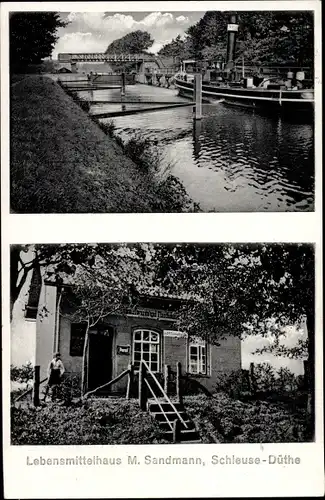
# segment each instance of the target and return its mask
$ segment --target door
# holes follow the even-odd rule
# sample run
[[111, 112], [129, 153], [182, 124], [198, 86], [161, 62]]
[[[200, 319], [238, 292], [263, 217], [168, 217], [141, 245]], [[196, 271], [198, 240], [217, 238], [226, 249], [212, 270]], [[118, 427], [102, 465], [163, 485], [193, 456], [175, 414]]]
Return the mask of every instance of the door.
[[88, 390], [94, 389], [108, 382], [112, 379], [112, 338], [113, 336], [111, 330], [106, 332], [102, 332], [94, 333], [89, 335], [88, 373]]

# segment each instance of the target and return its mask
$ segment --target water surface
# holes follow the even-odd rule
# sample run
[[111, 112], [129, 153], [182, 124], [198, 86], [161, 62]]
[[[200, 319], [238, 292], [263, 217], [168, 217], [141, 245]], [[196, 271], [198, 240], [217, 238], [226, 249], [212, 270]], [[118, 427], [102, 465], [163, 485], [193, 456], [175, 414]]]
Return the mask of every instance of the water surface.
[[[203, 118], [199, 121], [193, 122], [192, 106], [113, 118], [116, 128], [116, 132], [124, 138], [140, 135], [155, 141], [162, 158], [162, 171], [166, 169], [181, 180], [191, 198], [198, 203], [203, 211], [224, 212], [281, 211], [312, 211], [314, 207], [314, 148], [313, 125], [309, 123], [300, 123], [277, 117], [265, 116], [225, 105], [221, 101], [210, 104], [203, 104]], [[172, 90], [143, 85], [127, 86], [125, 101], [125, 109], [138, 109], [159, 102], [183, 102], [187, 100], [179, 97], [176, 90]], [[120, 101], [119, 90], [107, 89], [79, 93], [82, 97], [92, 100]], [[122, 105], [118, 103], [93, 105], [90, 112], [120, 111]]]

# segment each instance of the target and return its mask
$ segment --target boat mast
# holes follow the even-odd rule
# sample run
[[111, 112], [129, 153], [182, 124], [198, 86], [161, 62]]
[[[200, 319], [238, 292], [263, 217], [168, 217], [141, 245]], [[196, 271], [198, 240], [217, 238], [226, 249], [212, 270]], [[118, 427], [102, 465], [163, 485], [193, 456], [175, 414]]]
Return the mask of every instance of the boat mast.
[[226, 60], [227, 60], [225, 69], [228, 75], [228, 78], [230, 78], [230, 75], [234, 67], [235, 45], [236, 45], [236, 37], [238, 30], [237, 18], [237, 14], [231, 14], [229, 18], [229, 22], [227, 26], [228, 39], [227, 40], [227, 55]]

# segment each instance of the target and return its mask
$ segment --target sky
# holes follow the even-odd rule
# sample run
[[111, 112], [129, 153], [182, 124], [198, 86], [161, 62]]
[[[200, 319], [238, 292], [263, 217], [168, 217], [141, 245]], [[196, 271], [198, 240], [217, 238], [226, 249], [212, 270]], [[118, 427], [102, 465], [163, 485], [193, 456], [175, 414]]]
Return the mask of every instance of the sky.
[[69, 22], [69, 25], [58, 30], [59, 39], [52, 54], [52, 58], [56, 59], [59, 52], [104, 52], [109, 44], [113, 41], [133, 31], [138, 30], [147, 31], [155, 41], [150, 51], [156, 53], [161, 49], [163, 45], [169, 42], [179, 34], [184, 35], [186, 30], [203, 16], [205, 12], [124, 12], [120, 13], [108, 12], [71, 12], [67, 13], [60, 13], [61, 19]]

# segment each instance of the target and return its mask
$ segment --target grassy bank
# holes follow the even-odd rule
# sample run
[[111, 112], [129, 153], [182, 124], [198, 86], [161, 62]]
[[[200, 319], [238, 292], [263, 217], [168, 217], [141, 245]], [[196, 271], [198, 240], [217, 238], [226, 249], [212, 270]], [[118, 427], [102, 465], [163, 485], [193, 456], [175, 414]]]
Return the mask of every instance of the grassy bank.
[[[112, 444], [157, 444], [165, 442], [155, 420], [147, 413], [140, 410], [138, 401], [121, 399], [89, 400], [82, 402], [65, 404], [51, 403], [35, 408], [27, 403], [19, 407], [11, 406], [11, 441], [13, 445], [81, 445]], [[258, 400], [249, 402], [244, 402], [231, 398], [225, 394], [220, 393], [211, 398], [202, 395], [188, 396], [184, 397], [184, 403], [187, 413], [195, 423], [203, 443], [273, 443], [306, 442], [311, 440], [306, 433], [306, 416], [303, 410], [292, 411], [284, 404]]]
[[72, 213], [161, 212], [192, 211], [186, 192], [180, 183], [172, 177], [159, 184], [149, 172], [145, 172], [129, 158], [125, 154], [121, 146], [112, 138], [105, 134], [65, 92], [56, 82], [41, 76], [29, 76], [11, 86], [11, 145], [10, 149], [11, 187], [11, 208], [14, 213]]
[[156, 423], [150, 415], [140, 410], [138, 401], [119, 399], [104, 401], [90, 401], [66, 407], [53, 403], [49, 403], [45, 407], [11, 408], [11, 444], [16, 445], [93, 445], [116, 444], [146, 444], [165, 443]]

